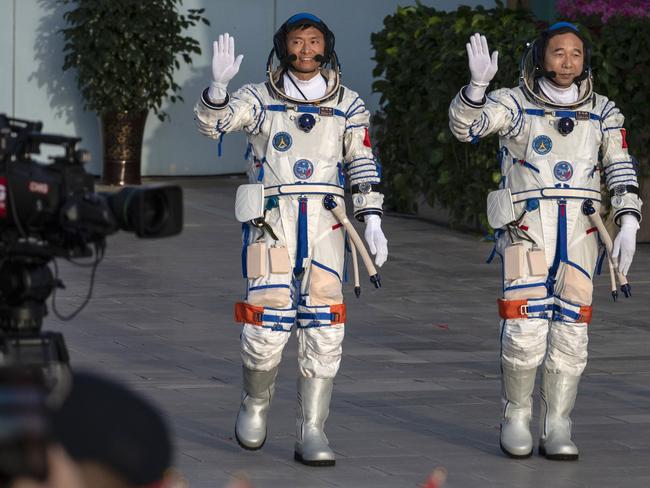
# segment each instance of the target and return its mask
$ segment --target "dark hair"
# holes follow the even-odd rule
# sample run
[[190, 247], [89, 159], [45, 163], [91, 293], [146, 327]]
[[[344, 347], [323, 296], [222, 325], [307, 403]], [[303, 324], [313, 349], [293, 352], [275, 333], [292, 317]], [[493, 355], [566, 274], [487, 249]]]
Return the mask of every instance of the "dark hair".
[[335, 39], [334, 35], [323, 21], [319, 18], [312, 14], [306, 13], [298, 13], [289, 18], [278, 30], [275, 34], [273, 39], [274, 51], [281, 64], [285, 66], [288, 64], [288, 56], [286, 42], [286, 38], [288, 33], [299, 29], [303, 30], [309, 27], [314, 27], [323, 33], [325, 41], [325, 49], [321, 65], [325, 65], [330, 61], [334, 49]]
[[71, 457], [78, 462], [93, 461], [98, 463], [124, 478], [129, 483], [136, 486], [146, 486], [160, 481], [172, 462], [172, 449], [170, 437], [164, 418], [151, 403], [124, 386], [101, 376], [89, 373], [74, 373], [72, 391], [59, 410], [53, 413], [52, 427], [55, 440], [61, 443]]

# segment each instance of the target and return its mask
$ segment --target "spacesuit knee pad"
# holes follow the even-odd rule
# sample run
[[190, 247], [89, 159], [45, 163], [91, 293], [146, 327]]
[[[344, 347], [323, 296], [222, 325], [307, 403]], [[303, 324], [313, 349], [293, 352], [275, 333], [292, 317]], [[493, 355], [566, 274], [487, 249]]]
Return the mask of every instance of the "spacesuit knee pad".
[[514, 370], [526, 370], [534, 368], [541, 364], [546, 353], [546, 345], [548, 330], [548, 320], [540, 318], [508, 319], [503, 321], [501, 336], [501, 360], [503, 365]]
[[588, 306], [592, 304], [593, 284], [592, 279], [584, 273], [573, 266], [564, 264], [564, 271], [560, 275], [556, 289], [560, 297], [565, 300], [572, 303], [584, 306]]
[[574, 323], [554, 321], [551, 324], [547, 359], [546, 357], [545, 366], [549, 371], [556, 373], [563, 373], [578, 377], [583, 371], [586, 365], [588, 353], [587, 349], [588, 343], [588, 327], [586, 323]]
[[304, 377], [333, 378], [336, 374], [340, 365], [342, 350], [342, 343], [344, 336], [345, 304], [336, 304], [324, 306], [312, 306], [302, 305], [298, 307], [297, 333], [298, 339], [298, 360], [301, 373]]
[[250, 287], [248, 291], [248, 296], [246, 302], [251, 305], [265, 307], [281, 309], [286, 309], [290, 307], [292, 303], [289, 286], [267, 285]]
[[339, 304], [343, 301], [341, 281], [335, 274], [312, 264], [310, 271], [309, 296], [311, 305], [330, 305]]

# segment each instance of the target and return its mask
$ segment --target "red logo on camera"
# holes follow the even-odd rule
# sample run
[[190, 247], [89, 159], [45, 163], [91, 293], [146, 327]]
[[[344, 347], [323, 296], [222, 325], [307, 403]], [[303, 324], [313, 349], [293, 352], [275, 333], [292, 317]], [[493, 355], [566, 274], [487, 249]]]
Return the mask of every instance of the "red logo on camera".
[[5, 176], [0, 176], [0, 218], [4, 219], [7, 215], [7, 206], [6, 202], [7, 190], [7, 180]]
[[29, 184], [28, 188], [30, 192], [35, 193], [39, 193], [45, 195], [49, 194], [49, 188], [48, 184], [40, 182], [32, 181], [30, 181]]

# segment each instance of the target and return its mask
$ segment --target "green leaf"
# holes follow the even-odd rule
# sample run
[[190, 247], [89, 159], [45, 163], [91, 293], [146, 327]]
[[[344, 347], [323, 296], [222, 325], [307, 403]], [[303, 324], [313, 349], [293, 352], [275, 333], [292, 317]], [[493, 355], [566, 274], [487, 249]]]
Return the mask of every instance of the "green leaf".
[[209, 25], [209, 21], [201, 15], [205, 9], [189, 9], [187, 16], [178, 11], [183, 0], [148, 0], [144, 2], [134, 2], [130, 0], [58, 0], [71, 8], [62, 15], [67, 26], [61, 30], [65, 40], [63, 71], [76, 67], [77, 82], [83, 96], [85, 108], [103, 113], [109, 110], [125, 111], [138, 110], [151, 110], [164, 120], [165, 112], [159, 110], [164, 99], [169, 98], [172, 103], [181, 98], [175, 94], [181, 87], [172, 81], [175, 71], [180, 68], [180, 62], [191, 63], [191, 54], [201, 54], [198, 41], [184, 34], [185, 30], [200, 23]]

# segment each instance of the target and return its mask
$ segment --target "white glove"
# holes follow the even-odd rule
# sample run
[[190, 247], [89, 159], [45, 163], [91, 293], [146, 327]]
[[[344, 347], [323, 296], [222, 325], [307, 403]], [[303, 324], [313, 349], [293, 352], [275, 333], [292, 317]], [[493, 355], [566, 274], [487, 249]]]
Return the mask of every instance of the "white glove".
[[379, 215], [370, 214], [365, 216], [366, 229], [364, 235], [366, 241], [369, 247], [370, 253], [375, 256], [375, 264], [380, 267], [386, 262], [388, 253], [387, 240], [381, 228], [381, 219]]
[[226, 89], [229, 82], [238, 72], [243, 57], [240, 53], [235, 60], [235, 54], [234, 38], [226, 33], [218, 36], [218, 40], [213, 42], [213, 49], [212, 70], [213, 78], [208, 93], [209, 98], [213, 101], [219, 103], [226, 99]]
[[498, 51], [494, 51], [490, 57], [487, 41], [485, 36], [476, 33], [470, 37], [470, 42], [466, 44], [471, 75], [471, 81], [467, 88], [465, 93], [470, 100], [475, 101], [481, 101], [490, 82], [494, 77], [498, 69]]
[[635, 253], [636, 243], [636, 233], [640, 226], [636, 217], [631, 214], [625, 214], [621, 216], [621, 226], [618, 234], [615, 239], [613, 247], [612, 257], [616, 258], [620, 256], [618, 267], [620, 272], [626, 276], [628, 272]]

